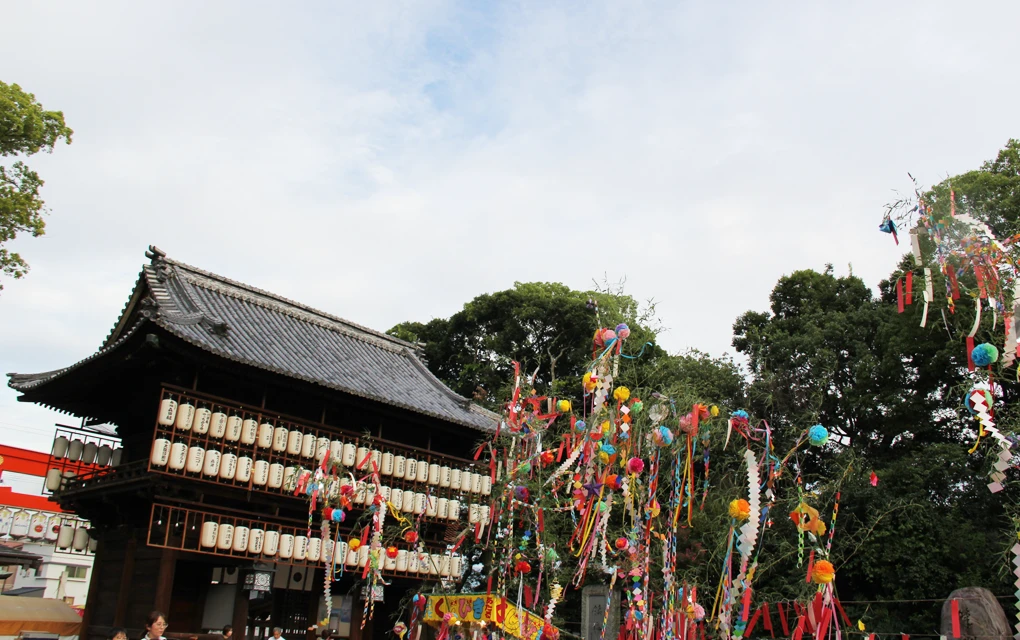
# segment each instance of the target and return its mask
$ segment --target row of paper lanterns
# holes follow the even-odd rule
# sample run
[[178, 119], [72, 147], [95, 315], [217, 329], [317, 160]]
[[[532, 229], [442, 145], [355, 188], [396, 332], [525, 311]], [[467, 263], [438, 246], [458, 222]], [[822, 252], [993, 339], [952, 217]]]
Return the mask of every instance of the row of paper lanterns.
[[81, 462], [87, 464], [97, 464], [101, 466], [119, 466], [123, 452], [121, 447], [114, 447], [108, 444], [100, 445], [92, 441], [86, 442], [77, 438], [70, 440], [65, 436], [57, 436], [54, 440], [51, 452], [52, 457], [60, 459], [66, 459], [72, 462]]
[[[264, 556], [288, 560], [316, 562], [324, 561], [333, 545], [332, 540], [326, 540], [324, 545], [322, 538], [291, 534], [270, 530], [206, 521], [201, 527], [200, 544], [202, 548]], [[463, 568], [463, 560], [458, 554], [430, 554], [402, 549], [392, 558], [380, 547], [376, 552], [381, 555], [384, 569], [390, 570], [444, 576], [460, 576]], [[341, 541], [338, 549], [345, 565], [353, 567], [366, 567], [372, 551], [367, 544], [355, 549], [350, 549], [347, 542]]]
[[9, 535], [15, 538], [27, 538], [31, 540], [43, 540], [56, 543], [58, 548], [82, 551], [90, 549], [94, 552], [96, 542], [90, 538], [88, 528], [65, 523], [63, 516], [56, 514], [47, 515], [41, 512], [32, 513], [22, 510], [13, 510], [6, 508], [0, 509], [0, 536]]
[[[294, 439], [308, 444], [307, 451], [319, 451], [319, 459], [328, 451], [340, 459], [345, 466], [352, 467], [367, 459], [366, 465], [376, 465], [381, 475], [469, 493], [491, 495], [492, 481], [489, 475], [398, 455], [352, 444], [292, 431], [302, 437]], [[278, 462], [270, 464], [267, 460], [254, 460], [243, 452], [240, 456], [229, 450], [206, 449], [194, 442], [190, 445], [182, 440], [174, 442], [164, 436], [154, 439], [150, 460], [153, 466], [247, 483], [254, 473], [256, 485], [277, 488], [285, 485], [287, 470], [300, 468], [296, 466], [286, 467]]]

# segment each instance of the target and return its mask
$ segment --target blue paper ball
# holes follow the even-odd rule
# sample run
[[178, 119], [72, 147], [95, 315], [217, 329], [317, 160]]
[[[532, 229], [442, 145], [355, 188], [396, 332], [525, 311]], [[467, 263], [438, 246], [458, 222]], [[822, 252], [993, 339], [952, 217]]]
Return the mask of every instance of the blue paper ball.
[[600, 450], [610, 456], [614, 455], [616, 452], [616, 447], [611, 444], [605, 443], [600, 448]]
[[577, 432], [584, 432], [586, 429], [586, 424], [583, 420], [579, 420], [575, 423], [574, 427]]
[[997, 361], [999, 355], [998, 350], [995, 346], [989, 343], [983, 343], [974, 347], [971, 353], [971, 358], [974, 364], [979, 367], [987, 366]]
[[331, 516], [332, 521], [337, 522], [343, 522], [345, 518], [345, 512], [341, 509], [334, 509]]
[[816, 446], [822, 446], [829, 440], [829, 433], [825, 426], [818, 424], [816, 424], [809, 429], [808, 436], [810, 444]]
[[749, 420], [749, 413], [743, 410], [738, 410], [733, 412], [732, 416], [736, 418], [740, 418], [745, 420]]

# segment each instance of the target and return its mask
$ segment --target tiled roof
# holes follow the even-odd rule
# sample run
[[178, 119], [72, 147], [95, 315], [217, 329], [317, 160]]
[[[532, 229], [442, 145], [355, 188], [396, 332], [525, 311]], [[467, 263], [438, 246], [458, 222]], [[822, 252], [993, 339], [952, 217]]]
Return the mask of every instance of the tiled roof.
[[[191, 344], [224, 358], [483, 431], [493, 430], [499, 417], [458, 395], [433, 376], [417, 356], [411, 344], [261, 290], [167, 258], [158, 249], [150, 248], [151, 263], [144, 266], [139, 282], [120, 319], [100, 351], [82, 363], [113, 349], [146, 322], [154, 323]], [[76, 365], [62, 370], [40, 374], [10, 374], [9, 386], [20, 391], [34, 388], [73, 369]], [[129, 318], [137, 304], [141, 319], [128, 327]]]

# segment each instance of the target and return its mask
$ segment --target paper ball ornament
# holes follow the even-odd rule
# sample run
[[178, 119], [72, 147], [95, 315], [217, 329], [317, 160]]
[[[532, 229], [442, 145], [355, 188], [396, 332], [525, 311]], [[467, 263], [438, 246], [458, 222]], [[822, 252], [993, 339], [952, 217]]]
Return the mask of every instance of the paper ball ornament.
[[630, 390], [626, 387], [618, 387], [614, 390], [613, 395], [614, 399], [620, 402], [625, 402], [629, 399], [630, 395]]
[[523, 502], [527, 502], [530, 497], [530, 493], [527, 487], [521, 486], [517, 486], [514, 490], [514, 494], [516, 499]]
[[998, 349], [993, 345], [989, 343], [983, 343], [974, 347], [971, 353], [971, 359], [976, 366], [981, 367], [987, 366], [997, 361], [999, 356]]
[[615, 544], [616, 549], [621, 550], [626, 549], [628, 545], [626, 538], [621, 537], [616, 539]]
[[326, 507], [323, 511], [323, 515], [324, 519], [331, 520], [334, 509], [329, 507]]
[[693, 608], [693, 616], [696, 621], [700, 621], [704, 618], [706, 614], [705, 610], [703, 606], [699, 604], [695, 604]]
[[616, 447], [609, 443], [601, 444], [600, 451], [605, 453], [608, 457], [616, 454]]
[[516, 572], [523, 574], [527, 574], [531, 572], [531, 565], [525, 560], [520, 560], [516, 565]]
[[810, 444], [814, 446], [822, 446], [829, 440], [829, 432], [823, 425], [817, 424], [809, 428], [808, 435]]
[[541, 462], [545, 465], [552, 464], [555, 460], [555, 454], [551, 451], [546, 451], [541, 454]]
[[667, 447], [672, 444], [674, 437], [673, 433], [667, 426], [660, 426], [652, 431], [652, 440], [655, 445], [661, 447]]
[[620, 323], [616, 328], [616, 334], [621, 340], [625, 340], [629, 337], [631, 332], [628, 325]]
[[617, 335], [614, 330], [608, 329], [604, 329], [601, 336], [604, 344], [608, 344], [612, 341], [617, 340]]
[[605, 485], [609, 488], [615, 490], [622, 488], [622, 480], [619, 475], [615, 474], [608, 474], [605, 479]]
[[418, 533], [412, 530], [408, 530], [410, 531], [405, 532], [404, 537], [405, 542], [409, 544], [413, 545], [417, 543], [419, 538]]
[[730, 502], [728, 510], [729, 514], [731, 517], [741, 521], [747, 520], [750, 516], [750, 505], [748, 501], [744, 499], [736, 499]]
[[590, 372], [584, 373], [583, 380], [582, 379], [584, 389], [589, 392], [593, 391], [596, 386], [596, 382], [592, 378], [592, 373]]
[[633, 457], [628, 460], [627, 464], [627, 468], [630, 473], [635, 474], [641, 473], [644, 469], [645, 465], [643, 460], [637, 457]]
[[571, 404], [569, 400], [562, 399], [557, 402], [557, 408], [561, 413], [565, 413], [571, 411]]
[[348, 548], [352, 551], [356, 551], [360, 548], [361, 544], [360, 539], [354, 538], [348, 542]]
[[388, 558], [393, 559], [397, 557], [399, 552], [398, 548], [394, 546], [391, 546], [386, 549], [386, 554]]
[[331, 520], [334, 522], [343, 522], [345, 518], [345, 512], [341, 509], [332, 509]]
[[575, 421], [574, 427], [575, 431], [580, 432], [584, 432], [587, 427], [586, 423], [582, 420]]
[[811, 574], [812, 581], [817, 584], [827, 584], [832, 582], [835, 576], [835, 569], [831, 562], [824, 560], [819, 560], [814, 563]]
[[976, 414], [972, 397], [975, 392], [978, 392], [982, 393], [987, 407], [990, 408], [994, 405], [994, 399], [990, 391], [986, 389], [972, 388], [966, 395], [963, 402], [971, 414]]
[[639, 400], [636, 400], [630, 405], [631, 413], [635, 414], [639, 414], [643, 409], [643, 402]]

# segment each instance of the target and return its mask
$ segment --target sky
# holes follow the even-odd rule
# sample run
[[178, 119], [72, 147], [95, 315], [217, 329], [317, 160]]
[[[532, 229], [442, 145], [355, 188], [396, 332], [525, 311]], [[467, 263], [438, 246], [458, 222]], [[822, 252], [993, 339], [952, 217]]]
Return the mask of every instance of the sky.
[[[93, 353], [116, 322], [152, 243], [174, 258], [384, 331], [398, 322], [449, 316], [478, 294], [510, 288], [515, 281], [553, 281], [586, 290], [596, 281], [626, 279], [626, 292], [640, 300], [654, 299], [665, 328], [659, 342], [674, 352], [694, 347], [718, 356], [730, 350], [732, 322], [745, 310], [765, 310], [776, 279], [801, 268], [853, 272], [873, 287], [892, 270], [903, 249], [878, 230], [884, 205], [912, 188], [907, 171], [925, 185], [977, 167], [1019, 132], [1014, 27], [1020, 23], [1020, 2], [709, 3], [705, 2], [479, 2], [277, 3], [246, 2], [5, 2], [0, 81], [20, 84], [48, 108], [62, 110], [75, 133], [73, 143], [29, 160], [46, 181], [47, 234], [11, 243], [31, 263], [31, 274], [0, 292], [0, 362], [3, 372], [37, 372], [67, 366]], [[47, 450], [61, 416], [20, 402], [6, 386], [0, 392], [0, 443]]]

